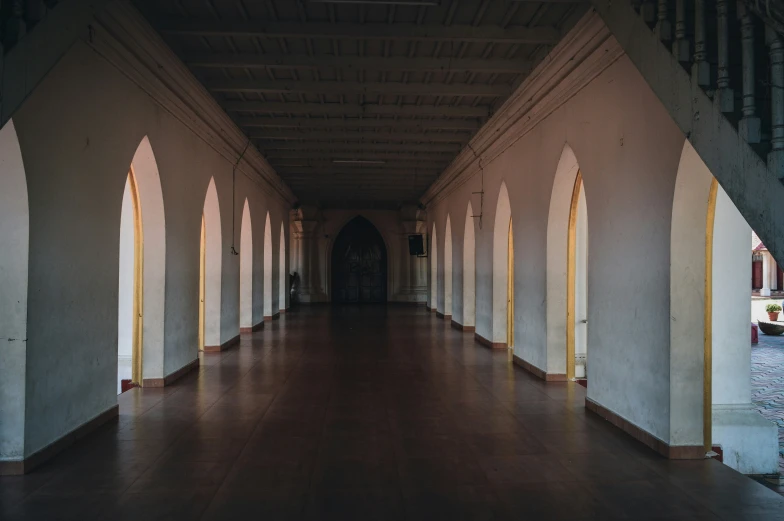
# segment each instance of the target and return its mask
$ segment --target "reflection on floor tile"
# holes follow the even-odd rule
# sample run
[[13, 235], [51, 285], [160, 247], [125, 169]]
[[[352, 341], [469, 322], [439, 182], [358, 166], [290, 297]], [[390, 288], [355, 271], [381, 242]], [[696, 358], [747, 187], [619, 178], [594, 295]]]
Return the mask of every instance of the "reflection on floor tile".
[[296, 309], [256, 333], [244, 336], [238, 348], [203, 356], [201, 369], [166, 389], [134, 389], [119, 396], [120, 421], [106, 425], [27, 477], [0, 477], [0, 520], [104, 519], [219, 520], [261, 519], [288, 520], [411, 520], [428, 519], [473, 520], [756, 519], [775, 519], [784, 511], [784, 498], [715, 461], [666, 461], [583, 409], [586, 389], [573, 383], [545, 383], [506, 362], [506, 355], [480, 347], [471, 334], [462, 334], [420, 307], [361, 307]]

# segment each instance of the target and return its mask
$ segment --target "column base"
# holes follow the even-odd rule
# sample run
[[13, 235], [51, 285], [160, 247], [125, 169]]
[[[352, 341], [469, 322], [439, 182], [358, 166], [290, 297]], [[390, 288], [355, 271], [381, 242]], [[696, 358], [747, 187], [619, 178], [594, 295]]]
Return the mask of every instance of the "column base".
[[513, 363], [542, 380], [549, 382], [563, 382], [567, 381], [566, 374], [553, 373], [549, 373], [524, 360], [517, 355], [513, 355]]
[[617, 414], [587, 397], [585, 399], [585, 408], [606, 420], [635, 439], [657, 452], [666, 458], [675, 460], [690, 459], [705, 459], [705, 449], [701, 446], [680, 446], [670, 445], [664, 441], [646, 431]]
[[760, 296], [767, 297], [771, 296], [771, 290], [768, 288], [763, 288], [761, 289], [760, 290]]
[[461, 324], [455, 320], [451, 320], [451, 327], [458, 330], [465, 332], [475, 332], [475, 326], [468, 326]]
[[216, 353], [221, 352], [227, 350], [233, 346], [239, 344], [240, 338], [240, 334], [219, 345], [214, 346], [210, 345], [205, 345], [202, 352], [209, 353]]
[[113, 405], [108, 409], [45, 447], [30, 455], [21, 460], [11, 461], [0, 461], [0, 476], [7, 475], [21, 475], [26, 474], [55, 456], [71, 445], [110, 421], [117, 421], [119, 417], [119, 405]]
[[194, 370], [198, 369], [199, 365], [199, 359], [197, 358], [181, 368], [162, 378], [144, 378], [142, 382], [142, 387], [146, 388], [150, 387], [155, 388], [159, 388], [169, 386], [187, 374]]
[[762, 417], [750, 404], [745, 405], [714, 405], [712, 411], [712, 438], [713, 444], [721, 447], [723, 454], [723, 463], [728, 466], [744, 474], [773, 474], [778, 473], [778, 429], [776, 425]]
[[478, 343], [488, 348], [493, 349], [507, 349], [507, 342], [493, 342], [479, 334], [475, 332], [475, 338]]

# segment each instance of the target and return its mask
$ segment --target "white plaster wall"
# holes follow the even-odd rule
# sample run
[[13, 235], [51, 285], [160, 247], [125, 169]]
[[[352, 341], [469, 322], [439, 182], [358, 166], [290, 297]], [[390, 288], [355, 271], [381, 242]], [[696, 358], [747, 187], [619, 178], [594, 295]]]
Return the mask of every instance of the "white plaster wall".
[[438, 310], [439, 300], [438, 296], [439, 292], [438, 261], [439, 257], [439, 248], [438, 237], [435, 222], [432, 227], [431, 241], [431, 250], [429, 254], [430, 270], [430, 308]]
[[264, 254], [263, 275], [264, 279], [263, 290], [263, 297], [264, 303], [263, 308], [265, 317], [270, 317], [274, 315], [273, 302], [273, 254], [272, 247], [273, 243], [272, 234], [272, 227], [269, 213], [267, 213], [264, 229]]
[[119, 282], [118, 289], [119, 293], [118, 302], [118, 357], [122, 359], [130, 359], [132, 354], [133, 307], [134, 287], [134, 261], [135, 257], [134, 232], [134, 216], [133, 205], [130, 187], [130, 182], [126, 182], [122, 200], [121, 219], [120, 223]]
[[[501, 182], [505, 181], [509, 194], [515, 246], [515, 353], [537, 367], [548, 367], [547, 334], [547, 240], [548, 218], [555, 174], [565, 145], [570, 144], [582, 172], [590, 218], [588, 222], [590, 261], [588, 268], [588, 349], [591, 353], [589, 398], [663, 440], [669, 439], [670, 231], [674, 185], [684, 137], [628, 59], [622, 57], [496, 158], [483, 160], [484, 187], [478, 174], [453, 189], [447, 198], [429, 206], [428, 213], [442, 227], [447, 215], [463, 214], [472, 192], [485, 191], [483, 227], [477, 230], [476, 251], [477, 332], [483, 335], [494, 334], [490, 314], [493, 285], [493, 227]], [[505, 260], [497, 266], [505, 270]]]
[[752, 231], [724, 190], [719, 187], [716, 196], [713, 245], [713, 274], [712, 367], [713, 371], [712, 386], [713, 404], [749, 404], [751, 400], [751, 351], [748, 314], [749, 303], [751, 299], [751, 265], [749, 261], [748, 238]]
[[572, 194], [579, 166], [571, 148], [567, 143], [563, 148], [553, 180], [547, 219], [546, 274], [546, 339], [547, 345], [545, 357], [535, 366], [551, 374], [566, 374], [566, 341], [567, 265], [569, 218]]
[[141, 209], [143, 244], [143, 310], [142, 351], [143, 379], [160, 378], [165, 377], [165, 340], [166, 256], [166, 220], [159, 172], [153, 151], [148, 138], [144, 137], [135, 151], [132, 161], [132, 166]]
[[243, 205], [241, 226], [240, 253], [240, 327], [251, 327], [254, 325], [253, 318], [253, 283], [254, 259], [252, 223], [247, 198]]
[[279, 246], [279, 308], [284, 310], [287, 308], [288, 292], [288, 268], [286, 254], [286, 237], [283, 223], [282, 222], [280, 227]]
[[[199, 244], [201, 214], [209, 178], [215, 178], [222, 214], [221, 342], [237, 334], [239, 319], [239, 260], [228, 252], [231, 241], [231, 162], [221, 156], [115, 68], [84, 45], [74, 45], [14, 116], [28, 180], [30, 212], [30, 242], [26, 402], [25, 454], [30, 455], [116, 404], [117, 324], [119, 235], [122, 195], [128, 169], [139, 143], [147, 135], [157, 163], [166, 214], [166, 265], [164, 329], [164, 374], [171, 374], [197, 357]], [[286, 202], [268, 195], [262, 185], [237, 172], [237, 195], [248, 198], [255, 216], [270, 211], [274, 227], [289, 219]]]
[[451, 221], [449, 216], [447, 216], [444, 238], [444, 272], [443, 277], [444, 297], [443, 314], [452, 316], [453, 312], [453, 254]]
[[[502, 182], [498, 195], [493, 227], [492, 268], [492, 304], [490, 308], [492, 315], [492, 329], [489, 335], [482, 335], [495, 343], [507, 343], [508, 301], [508, 267], [510, 251], [509, 230], [512, 225], [512, 233], [515, 233], [514, 227], [511, 216], [511, 207], [506, 184]], [[517, 280], [513, 282], [516, 293]], [[511, 246], [514, 247], [514, 239]]]
[[[464, 233], [462, 239], [462, 263], [459, 263], [459, 268], [462, 272], [462, 291], [458, 291], [456, 301], [458, 310], [462, 311], [459, 323], [465, 326], [475, 326], [475, 305], [476, 301], [475, 280], [476, 276], [475, 265], [475, 229], [476, 225], [473, 217], [473, 210], [470, 200], [467, 205], [464, 226]], [[457, 242], [461, 238], [456, 238]]]
[[689, 142], [685, 140], [679, 165], [672, 208], [671, 248], [670, 315], [670, 445], [698, 446], [703, 444], [703, 409], [705, 258], [706, 223], [712, 175]]
[[205, 346], [218, 347], [222, 342], [222, 308], [221, 301], [222, 293], [223, 257], [222, 253], [223, 245], [221, 233], [222, 224], [220, 204], [214, 181], [212, 178], [207, 189], [203, 212], [205, 231], [205, 309], [204, 342]]
[[575, 236], [575, 353], [577, 357], [587, 354], [587, 316], [588, 296], [587, 292], [588, 240], [588, 217], [585, 190], [581, 189], [579, 193]]
[[13, 119], [0, 129], [0, 245], [0, 335], [0, 460], [16, 460], [23, 456], [25, 443], [25, 398], [27, 333], [29, 228], [28, 199], [24, 166]]

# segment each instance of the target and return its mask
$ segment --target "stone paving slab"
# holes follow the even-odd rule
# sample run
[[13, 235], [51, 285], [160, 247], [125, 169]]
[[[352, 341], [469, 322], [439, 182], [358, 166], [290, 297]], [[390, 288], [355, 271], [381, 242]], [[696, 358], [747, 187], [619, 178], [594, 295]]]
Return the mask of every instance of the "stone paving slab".
[[752, 400], [761, 414], [767, 419], [777, 424], [779, 428], [779, 470], [784, 475], [784, 336], [768, 336], [760, 332], [758, 345], [751, 347], [751, 368]]

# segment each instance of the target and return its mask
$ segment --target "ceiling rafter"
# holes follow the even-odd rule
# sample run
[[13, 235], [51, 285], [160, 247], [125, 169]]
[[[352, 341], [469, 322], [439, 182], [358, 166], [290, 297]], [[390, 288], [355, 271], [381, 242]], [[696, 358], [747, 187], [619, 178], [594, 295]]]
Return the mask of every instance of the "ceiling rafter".
[[334, 118], [327, 119], [321, 118], [291, 117], [241, 117], [236, 120], [241, 127], [250, 128], [262, 128], [273, 127], [311, 129], [342, 129], [351, 128], [374, 129], [406, 130], [415, 132], [425, 130], [459, 130], [474, 131], [480, 127], [479, 119], [446, 118], [422, 120], [412, 119]]
[[330, 94], [334, 95], [349, 94], [365, 94], [430, 95], [492, 97], [501, 97], [508, 96], [511, 92], [511, 87], [507, 85], [456, 84], [436, 83], [425, 84], [417, 83], [382, 82], [372, 82], [366, 83], [342, 81], [313, 81], [279, 80], [275, 81], [263, 80], [235, 79], [213, 79], [205, 82], [207, 88], [212, 91], [219, 92], [250, 92], [271, 93], [278, 92], [291, 93]]
[[480, 106], [476, 107], [457, 107], [426, 105], [402, 105], [398, 106], [369, 104], [347, 103], [305, 103], [293, 102], [279, 103], [275, 102], [227, 101], [222, 103], [225, 110], [232, 112], [252, 112], [331, 115], [337, 116], [384, 115], [417, 116], [437, 116], [475, 118], [485, 118], [489, 116], [489, 108]]
[[381, 160], [390, 162], [395, 161], [410, 161], [414, 162], [435, 161], [439, 161], [450, 162], [454, 157], [449, 153], [428, 152], [424, 153], [415, 151], [393, 152], [373, 152], [369, 153], [357, 152], [349, 154], [344, 152], [307, 150], [303, 151], [278, 151], [270, 150], [266, 157], [275, 161], [282, 160], [316, 160], [330, 163], [336, 160]]
[[461, 145], [442, 144], [398, 143], [358, 143], [330, 142], [315, 141], [307, 143], [296, 143], [284, 141], [268, 141], [256, 140], [256, 143], [259, 148], [266, 151], [277, 150], [315, 150], [338, 151], [344, 152], [349, 151], [363, 152], [364, 151], [397, 151], [404, 152], [408, 151], [437, 152], [447, 152], [455, 154], [460, 151]]
[[229, 20], [174, 19], [163, 19], [155, 25], [162, 32], [168, 34], [179, 34], [203, 36], [236, 36], [276, 38], [303, 38], [389, 40], [434, 40], [458, 42], [462, 41], [534, 44], [555, 44], [560, 38], [559, 31], [552, 27], [541, 26], [535, 27], [513, 26], [504, 28], [494, 25], [473, 26], [469, 25], [421, 25], [402, 23], [368, 23], [362, 24], [309, 22], [311, 23], [289, 22], [250, 21], [241, 19]]
[[351, 131], [341, 131], [319, 130], [305, 131], [298, 129], [293, 130], [279, 129], [267, 129], [262, 131], [253, 131], [248, 134], [251, 139], [281, 140], [340, 140], [364, 142], [373, 140], [390, 141], [442, 142], [451, 143], [465, 143], [471, 138], [470, 133], [448, 132], [399, 132], [395, 133], [385, 132]]
[[408, 57], [392, 56], [381, 59], [373, 57], [322, 55], [287, 55], [275, 53], [260, 54], [246, 53], [192, 53], [183, 56], [183, 61], [193, 67], [216, 68], [268, 68], [311, 69], [336, 68], [350, 70], [434, 72], [490, 72], [520, 74], [530, 72], [534, 63], [529, 61], [498, 58], [465, 58], [459, 59], [424, 57]]

